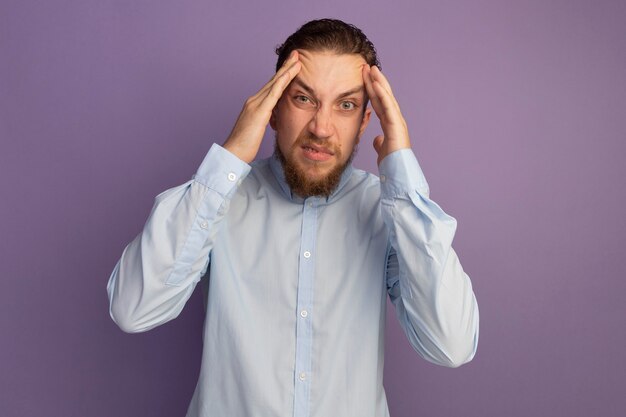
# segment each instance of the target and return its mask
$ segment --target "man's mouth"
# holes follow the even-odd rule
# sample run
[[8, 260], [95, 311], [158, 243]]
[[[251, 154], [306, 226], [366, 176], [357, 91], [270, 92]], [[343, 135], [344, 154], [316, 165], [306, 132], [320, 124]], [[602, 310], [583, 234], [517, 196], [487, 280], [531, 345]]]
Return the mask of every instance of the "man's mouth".
[[333, 152], [326, 148], [313, 145], [302, 145], [303, 152], [305, 157], [311, 160], [318, 161], [325, 161], [329, 159], [334, 155]]

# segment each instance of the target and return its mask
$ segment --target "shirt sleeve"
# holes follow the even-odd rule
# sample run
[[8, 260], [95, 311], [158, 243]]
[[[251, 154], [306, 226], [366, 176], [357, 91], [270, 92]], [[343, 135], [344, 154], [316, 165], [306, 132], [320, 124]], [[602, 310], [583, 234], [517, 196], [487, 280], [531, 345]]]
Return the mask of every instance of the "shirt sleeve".
[[401, 325], [413, 348], [428, 361], [444, 366], [457, 367], [471, 360], [476, 352], [479, 329], [479, 312], [470, 279], [463, 269], [455, 252], [451, 247], [456, 228], [456, 220], [444, 212], [429, 196], [428, 184], [411, 149], [404, 149], [390, 154], [380, 163], [381, 205], [383, 219], [390, 231], [390, 245], [387, 261], [386, 280], [388, 292]]
[[121, 329], [127, 332], [142, 332], [153, 328], [178, 316], [209, 264], [210, 254], [219, 225], [238, 186], [250, 170], [250, 166], [215, 143], [205, 157], [193, 179], [184, 184], [167, 190], [156, 197], [154, 205], [141, 233], [126, 247], [112, 273], [107, 286], [111, 316]]

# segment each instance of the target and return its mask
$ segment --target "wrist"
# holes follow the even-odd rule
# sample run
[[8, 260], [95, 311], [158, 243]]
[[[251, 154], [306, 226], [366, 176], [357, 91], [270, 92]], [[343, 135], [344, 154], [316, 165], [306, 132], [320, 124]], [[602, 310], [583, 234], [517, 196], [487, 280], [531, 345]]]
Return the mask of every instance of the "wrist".
[[222, 147], [245, 163], [250, 164], [254, 159], [256, 155], [256, 152], [250, 152], [249, 147], [242, 146], [235, 143], [229, 138], [223, 143]]

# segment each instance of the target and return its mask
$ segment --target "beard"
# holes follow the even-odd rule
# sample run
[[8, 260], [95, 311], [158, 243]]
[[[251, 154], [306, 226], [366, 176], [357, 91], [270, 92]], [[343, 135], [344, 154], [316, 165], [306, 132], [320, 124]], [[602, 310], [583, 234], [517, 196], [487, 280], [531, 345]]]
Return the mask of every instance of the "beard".
[[[305, 136], [299, 136], [288, 151], [287, 155], [283, 154], [278, 144], [278, 140], [275, 141], [275, 154], [281, 163], [284, 173], [286, 181], [292, 192], [304, 198], [314, 196], [329, 197], [335, 190], [339, 184], [342, 174], [352, 161], [357, 151], [357, 146], [355, 145], [350, 156], [344, 163], [340, 163], [335, 166], [324, 176], [320, 178], [310, 178], [307, 174], [297, 163], [293, 155], [300, 148], [308, 144], [314, 144], [331, 149], [334, 155], [338, 160], [342, 160], [342, 152], [340, 148], [336, 147], [332, 147], [326, 142], [309, 135]], [[318, 163], [311, 161], [314, 168], [317, 168]]]

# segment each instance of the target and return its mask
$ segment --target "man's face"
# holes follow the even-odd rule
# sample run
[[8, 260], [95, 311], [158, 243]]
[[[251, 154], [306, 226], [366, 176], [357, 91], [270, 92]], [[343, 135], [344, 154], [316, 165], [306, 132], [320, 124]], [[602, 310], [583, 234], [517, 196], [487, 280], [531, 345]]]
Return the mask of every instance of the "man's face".
[[339, 54], [329, 51], [314, 51], [298, 50], [302, 66], [300, 71], [285, 91], [274, 109], [270, 122], [271, 126], [276, 132], [276, 149], [283, 165], [288, 182], [293, 192], [304, 197], [312, 195], [329, 195], [337, 185], [343, 171], [350, 160], [362, 134], [369, 121], [371, 112], [369, 108], [364, 111], [366, 99], [362, 73], [362, 66], [367, 64], [359, 54]]

